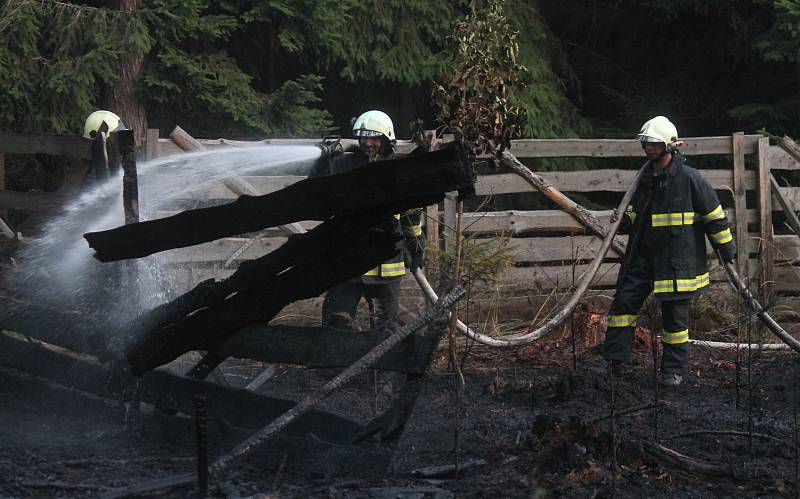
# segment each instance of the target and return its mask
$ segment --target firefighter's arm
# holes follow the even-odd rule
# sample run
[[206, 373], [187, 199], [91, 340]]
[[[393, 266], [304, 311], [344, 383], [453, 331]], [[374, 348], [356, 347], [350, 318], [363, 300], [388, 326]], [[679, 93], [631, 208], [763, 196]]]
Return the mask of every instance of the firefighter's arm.
[[695, 222], [703, 224], [704, 231], [711, 242], [714, 248], [718, 250], [723, 262], [732, 262], [736, 255], [736, 245], [730, 229], [730, 225], [716, 193], [710, 184], [704, 179], [698, 175], [697, 180], [693, 185], [694, 204], [696, 212]]
[[422, 228], [422, 208], [417, 208], [403, 212], [400, 217], [400, 220], [405, 242], [406, 251], [410, 257], [410, 266], [411, 270], [422, 267], [424, 264], [426, 241]]

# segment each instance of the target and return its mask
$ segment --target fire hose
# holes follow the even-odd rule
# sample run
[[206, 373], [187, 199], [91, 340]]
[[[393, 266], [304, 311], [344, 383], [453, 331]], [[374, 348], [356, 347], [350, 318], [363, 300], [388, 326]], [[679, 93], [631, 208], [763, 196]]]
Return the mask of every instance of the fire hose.
[[[464, 335], [484, 345], [499, 347], [511, 347], [525, 345], [542, 338], [556, 329], [572, 312], [582, 298], [595, 276], [613, 241], [619, 228], [622, 217], [618, 216], [612, 223], [597, 254], [567, 303], [548, 321], [537, 329], [519, 335], [500, 338], [488, 336], [474, 331], [458, 319], [455, 326]], [[751, 293], [730, 262], [722, 262], [730, 283], [745, 300], [753, 311], [770, 331], [793, 350], [800, 353], [800, 341], [796, 340], [775, 321]], [[412, 273], [428, 301], [433, 304], [439, 299], [437, 295], [420, 268], [415, 268]], [[616, 211], [621, 214], [629, 203], [639, 183], [643, 169], [637, 175], [629, 188], [625, 193]]]

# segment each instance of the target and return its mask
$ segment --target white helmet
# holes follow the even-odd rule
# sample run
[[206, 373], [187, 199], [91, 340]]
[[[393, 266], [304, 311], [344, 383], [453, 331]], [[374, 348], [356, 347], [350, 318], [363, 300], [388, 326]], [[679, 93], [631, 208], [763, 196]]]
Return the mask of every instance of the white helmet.
[[[85, 121], [83, 138], [92, 138], [100, 130], [110, 133], [127, 129], [120, 117], [112, 112], [104, 110], [99, 110], [90, 114]], [[102, 128], [105, 123], [105, 129]]]
[[669, 149], [670, 144], [676, 141], [678, 137], [677, 130], [675, 126], [670, 120], [663, 116], [656, 116], [643, 124], [640, 131], [637, 136], [640, 142], [658, 142], [663, 143]]
[[390, 141], [394, 141], [395, 137], [393, 125], [392, 121], [386, 113], [378, 110], [372, 110], [364, 113], [357, 118], [353, 125], [353, 135], [356, 137], [385, 136]]

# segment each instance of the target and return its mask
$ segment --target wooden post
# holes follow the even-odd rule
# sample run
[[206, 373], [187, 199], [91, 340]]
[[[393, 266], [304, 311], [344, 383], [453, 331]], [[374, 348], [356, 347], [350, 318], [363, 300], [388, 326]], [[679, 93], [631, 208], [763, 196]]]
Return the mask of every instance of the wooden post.
[[748, 234], [745, 177], [745, 156], [743, 147], [744, 137], [743, 132], [737, 132], [732, 135], [733, 166], [734, 180], [734, 207], [736, 215], [737, 270], [741, 276], [744, 276], [746, 283], [750, 276], [749, 271], [747, 245]]
[[144, 161], [151, 161], [159, 156], [159, 129], [147, 129], [145, 136], [144, 153]]
[[117, 143], [119, 147], [119, 152], [122, 158], [123, 178], [123, 202], [126, 224], [131, 224], [139, 222], [138, 187], [138, 181], [136, 165], [134, 154], [135, 143], [133, 130], [123, 130], [117, 132]]
[[444, 201], [444, 225], [445, 225], [443, 233], [444, 241], [444, 247], [445, 251], [449, 251], [453, 247], [456, 240], [457, 207], [457, 201], [458, 193], [454, 191], [446, 194]]
[[183, 150], [187, 152], [205, 149], [205, 146], [198, 141], [179, 126], [176, 125], [172, 132], [170, 133], [169, 138], [172, 139], [175, 144]]
[[770, 169], [767, 158], [767, 154], [769, 147], [769, 137], [763, 137], [758, 140], [757, 151], [758, 157], [759, 191], [759, 214], [761, 242], [761, 250], [760, 254], [762, 270], [762, 285], [763, 301], [768, 304], [773, 294], [774, 284], [774, 273], [775, 247], [773, 243], [773, 232], [772, 217]]

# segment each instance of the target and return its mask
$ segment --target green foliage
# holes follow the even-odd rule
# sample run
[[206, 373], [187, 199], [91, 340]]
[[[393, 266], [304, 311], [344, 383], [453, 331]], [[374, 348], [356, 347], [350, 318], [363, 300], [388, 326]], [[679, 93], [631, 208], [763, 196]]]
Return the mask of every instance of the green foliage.
[[17, 131], [79, 131], [86, 114], [99, 107], [103, 88], [114, 84], [116, 65], [122, 55], [137, 50], [145, 51], [144, 73], [139, 89], [152, 113], [192, 123], [192, 131], [231, 130], [233, 134], [258, 131], [269, 134], [297, 135], [322, 133], [331, 127], [331, 118], [327, 112], [309, 107], [317, 102], [322, 80], [319, 76], [305, 75], [285, 82], [273, 93], [264, 93], [254, 88], [251, 77], [239, 67], [235, 58], [226, 51], [226, 42], [241, 26], [235, 16], [211, 13], [213, 3], [202, 0], [143, 0], [140, 11], [129, 13], [60, 2], [29, 0], [9, 0], [0, 13], [0, 94], [8, 97], [0, 113], [0, 127]]
[[111, 11], [29, 0], [8, 0], [0, 11], [0, 93], [3, 97], [3, 105], [0, 109], [0, 128], [18, 131], [80, 131], [85, 118], [95, 107], [96, 98], [103, 86], [112, 84], [116, 76], [114, 72], [115, 63], [124, 52], [148, 47], [149, 40], [139, 19], [132, 15]]
[[434, 104], [439, 111], [438, 117], [468, 148], [473, 157], [483, 153], [493, 154], [509, 147], [511, 139], [518, 136], [521, 130], [520, 123], [524, 116], [524, 110], [510, 104], [509, 90], [522, 88], [523, 84], [518, 75], [525, 72], [526, 68], [517, 62], [518, 52], [517, 33], [511, 26], [503, 12], [503, 0], [494, 0], [482, 9], [476, 9], [469, 15], [455, 23], [448, 48], [451, 59], [452, 74], [444, 84], [435, 85], [433, 95]]

